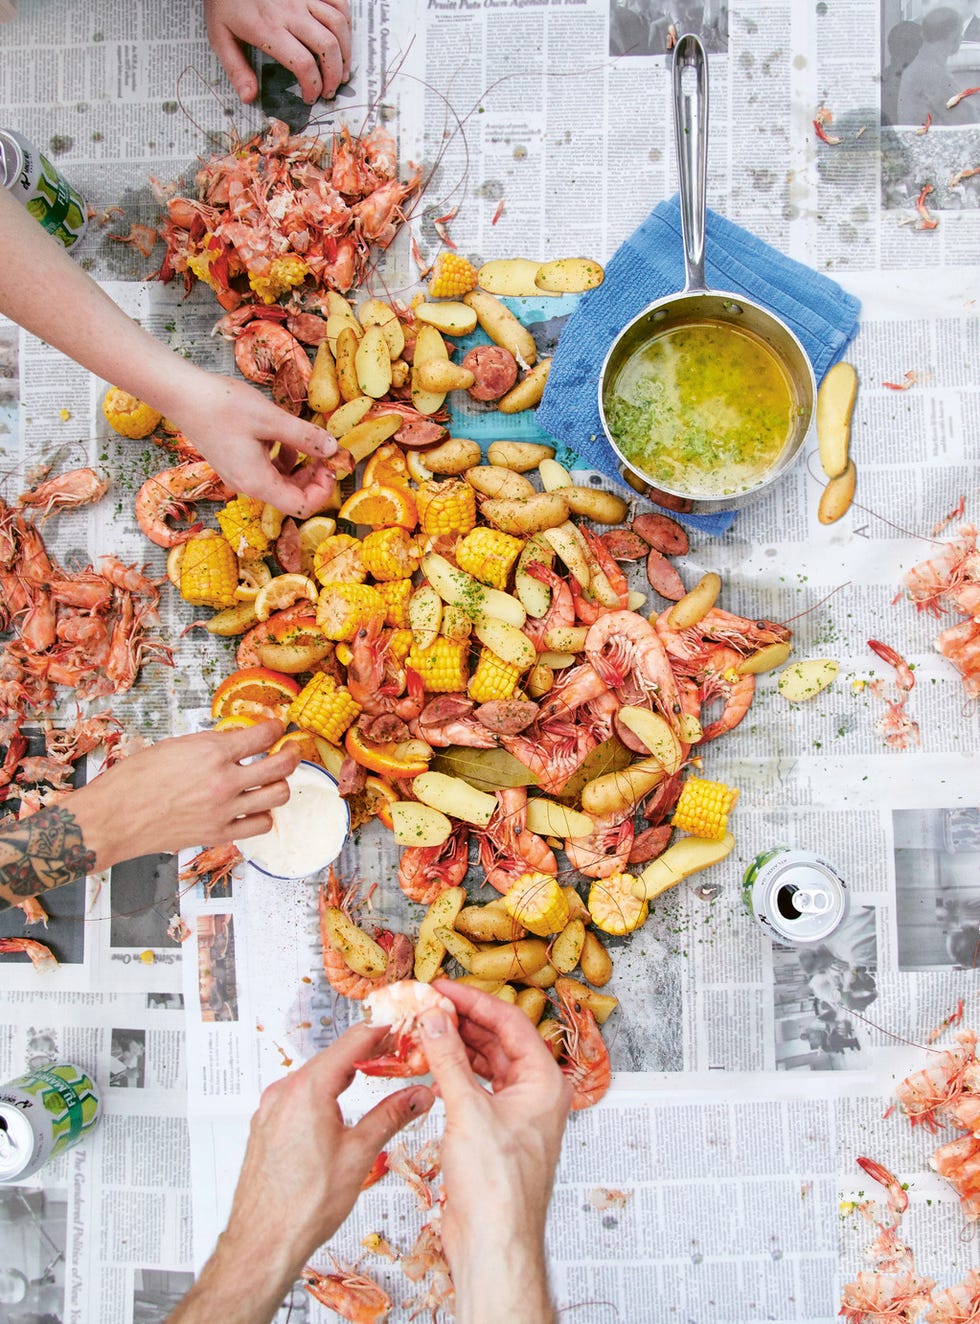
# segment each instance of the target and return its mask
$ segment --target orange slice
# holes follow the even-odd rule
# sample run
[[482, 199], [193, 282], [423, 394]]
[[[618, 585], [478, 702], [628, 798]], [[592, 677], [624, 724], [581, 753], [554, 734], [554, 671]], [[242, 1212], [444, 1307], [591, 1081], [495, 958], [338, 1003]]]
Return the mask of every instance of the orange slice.
[[255, 716], [250, 716], [243, 714], [233, 714], [222, 717], [218, 720], [214, 728], [216, 730], [239, 729], [254, 725], [261, 719]]
[[294, 573], [286, 573], [273, 578], [266, 584], [260, 587], [254, 600], [256, 617], [260, 621], [265, 621], [275, 612], [286, 608], [299, 601], [306, 600], [315, 603], [318, 593], [317, 585], [305, 575]]
[[414, 500], [407, 488], [373, 485], [356, 490], [342, 505], [338, 516], [355, 524], [381, 528], [398, 526], [410, 531], [417, 527], [418, 515]]
[[363, 488], [367, 488], [377, 485], [392, 488], [409, 487], [410, 479], [405, 453], [393, 441], [383, 444], [366, 462], [362, 483]]
[[417, 741], [378, 744], [365, 740], [358, 729], [352, 726], [346, 732], [344, 742], [347, 753], [358, 763], [370, 771], [394, 778], [405, 778], [412, 777], [428, 770], [429, 756], [422, 757], [423, 742]]
[[235, 672], [218, 685], [212, 700], [212, 717], [216, 719], [244, 716], [257, 721], [269, 717], [277, 717], [284, 721], [290, 704], [301, 688], [299, 682], [291, 676], [264, 667], [248, 667]]
[[316, 763], [320, 763], [319, 752], [314, 735], [310, 732], [298, 730], [294, 730], [286, 733], [270, 747], [269, 753], [274, 753], [285, 747], [295, 744], [299, 746], [301, 759]]

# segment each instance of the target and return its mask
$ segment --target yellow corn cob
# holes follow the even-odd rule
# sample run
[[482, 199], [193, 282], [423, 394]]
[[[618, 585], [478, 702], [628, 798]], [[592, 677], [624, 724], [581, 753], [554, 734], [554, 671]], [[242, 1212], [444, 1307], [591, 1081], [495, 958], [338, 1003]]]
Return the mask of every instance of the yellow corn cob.
[[649, 911], [648, 903], [635, 897], [631, 890], [636, 878], [626, 873], [616, 872], [602, 879], [597, 880], [591, 885], [587, 903], [590, 916], [596, 927], [611, 935], [624, 935], [638, 928], [646, 921]]
[[321, 590], [318, 600], [316, 618], [317, 625], [329, 640], [347, 642], [353, 639], [359, 629], [375, 618], [383, 619], [386, 613], [386, 603], [374, 587], [363, 584], [326, 584]]
[[520, 876], [504, 896], [503, 904], [508, 913], [520, 924], [531, 932], [542, 937], [561, 931], [568, 923], [570, 912], [568, 901], [557, 879], [547, 874], [532, 871]]
[[454, 643], [439, 636], [432, 645], [423, 649], [413, 644], [406, 659], [406, 665], [418, 673], [426, 690], [436, 692], [463, 692], [467, 688], [469, 642]]
[[390, 627], [403, 628], [408, 626], [408, 602], [413, 590], [412, 580], [405, 578], [378, 583], [374, 586], [385, 601], [387, 608], [385, 623]]
[[362, 540], [360, 553], [362, 562], [374, 579], [382, 581], [400, 580], [409, 576], [417, 569], [420, 556], [419, 549], [409, 533], [401, 527], [392, 527], [373, 531]]
[[388, 647], [389, 655], [398, 662], [405, 662], [414, 644], [413, 634], [410, 629], [397, 628], [392, 631], [388, 638]]
[[349, 534], [334, 534], [322, 540], [315, 549], [313, 570], [316, 578], [322, 585], [346, 584], [360, 584], [364, 582], [368, 573], [363, 560], [361, 542]]
[[293, 287], [302, 283], [310, 272], [304, 260], [293, 254], [273, 258], [261, 275], [249, 272], [248, 283], [264, 304], [271, 304]]
[[671, 821], [672, 825], [700, 838], [717, 841], [723, 840], [727, 829], [728, 816], [739, 796], [739, 789], [731, 787], [724, 783], [690, 776], [685, 782]]
[[501, 590], [505, 589], [510, 571], [525, 544], [521, 539], [496, 530], [482, 527], [473, 530], [457, 543], [454, 554], [458, 565], [483, 583]]
[[469, 695], [476, 703], [483, 703], [495, 699], [508, 699], [512, 697], [521, 674], [520, 669], [500, 658], [487, 647], [482, 647], [477, 666], [470, 680], [468, 690]]
[[416, 496], [422, 531], [430, 537], [454, 533], [469, 534], [476, 525], [475, 489], [465, 481], [453, 479], [443, 483], [427, 480], [420, 484]]
[[161, 421], [162, 414], [137, 398], [113, 385], [106, 393], [102, 406], [105, 418], [116, 432], [130, 439], [140, 439], [149, 435]]
[[428, 295], [433, 298], [457, 298], [477, 287], [478, 279], [478, 272], [475, 266], [457, 253], [441, 252], [432, 269], [428, 289]]
[[360, 713], [361, 709], [344, 686], [339, 686], [333, 677], [321, 671], [313, 675], [289, 706], [287, 719], [304, 729], [322, 737], [333, 744], [338, 745], [344, 733]]
[[235, 591], [238, 583], [239, 565], [234, 550], [226, 540], [214, 531], [190, 538], [184, 545], [184, 551], [180, 563], [180, 594], [189, 604], [224, 608], [236, 605]]
[[245, 561], [261, 559], [268, 553], [271, 540], [263, 529], [261, 519], [266, 502], [240, 493], [216, 513], [216, 519], [225, 538], [231, 545], [240, 559]]

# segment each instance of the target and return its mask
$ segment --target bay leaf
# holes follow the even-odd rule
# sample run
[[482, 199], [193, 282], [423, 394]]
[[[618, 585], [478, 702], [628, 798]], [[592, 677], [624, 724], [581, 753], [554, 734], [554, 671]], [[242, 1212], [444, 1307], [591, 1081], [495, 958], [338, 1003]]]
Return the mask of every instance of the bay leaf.
[[437, 751], [430, 765], [432, 770], [459, 777], [478, 789], [491, 792], [504, 788], [537, 785], [537, 778], [526, 766], [503, 748], [481, 749], [458, 746], [451, 746]]
[[579, 801], [582, 790], [587, 783], [604, 774], [625, 769], [633, 762], [635, 755], [615, 737], [610, 737], [595, 747], [565, 783], [560, 793], [553, 797], [564, 804], [575, 804]]

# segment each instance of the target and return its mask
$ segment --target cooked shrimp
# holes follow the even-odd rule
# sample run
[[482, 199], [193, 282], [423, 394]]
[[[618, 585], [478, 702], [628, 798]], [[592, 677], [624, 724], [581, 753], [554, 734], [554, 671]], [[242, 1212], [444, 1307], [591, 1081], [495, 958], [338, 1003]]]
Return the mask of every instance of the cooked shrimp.
[[307, 390], [312, 372], [312, 364], [303, 346], [283, 325], [263, 319], [249, 323], [236, 338], [234, 349], [236, 364], [245, 377], [258, 384], [271, 386], [273, 399], [289, 413], [298, 414], [306, 402]]
[[496, 792], [498, 807], [484, 831], [477, 833], [480, 862], [485, 871], [486, 881], [504, 895], [523, 873], [534, 871], [558, 876], [558, 865], [554, 853], [542, 838], [526, 828], [527, 792], [525, 787], [502, 788]]
[[708, 652], [696, 678], [699, 682], [702, 711], [719, 695], [724, 701], [724, 708], [720, 717], [702, 726], [701, 743], [711, 740], [733, 729], [742, 721], [748, 711], [754, 695], [755, 679], [753, 675], [739, 675], [737, 669], [740, 659], [739, 654], [733, 649], [726, 646], [716, 646]]
[[635, 832], [631, 811], [625, 810], [601, 816], [593, 816], [594, 830], [588, 836], [565, 839], [564, 850], [570, 865], [586, 876], [594, 878], [604, 878], [624, 870], [629, 859], [633, 846]]
[[355, 1267], [344, 1265], [331, 1254], [335, 1272], [324, 1273], [309, 1266], [304, 1267], [302, 1278], [305, 1288], [314, 1298], [353, 1324], [377, 1324], [386, 1319], [392, 1308], [392, 1299], [372, 1278], [358, 1272]]
[[925, 1316], [926, 1324], [980, 1324], [980, 1271], [971, 1268], [963, 1282], [933, 1293], [932, 1302]]
[[396, 1041], [393, 1053], [353, 1064], [356, 1068], [369, 1075], [407, 1077], [426, 1074], [429, 1070], [419, 1032], [420, 1017], [427, 1011], [439, 1007], [456, 1025], [457, 1016], [454, 1004], [427, 984], [414, 980], [403, 980], [372, 991], [363, 999], [366, 1018], [372, 1025], [388, 1026]]
[[630, 611], [613, 610], [603, 614], [590, 628], [586, 639], [585, 652], [588, 662], [608, 687], [615, 690], [622, 703], [635, 703], [656, 708], [675, 731], [679, 731], [679, 718], [682, 708], [676, 679], [666, 652], [653, 626], [642, 617]]
[[234, 496], [234, 492], [226, 486], [206, 460], [194, 463], [181, 464], [161, 471], [145, 481], [137, 494], [135, 505], [136, 518], [144, 535], [157, 545], [168, 548], [187, 540], [195, 531], [194, 527], [181, 530], [172, 528], [166, 520], [187, 517], [195, 501], [203, 499], [226, 500]]
[[528, 575], [551, 588], [551, 601], [547, 612], [540, 618], [528, 617], [522, 630], [534, 644], [539, 653], [548, 650], [543, 636], [551, 629], [575, 626], [575, 604], [568, 581], [540, 562], [530, 561], [526, 567]]
[[206, 876], [205, 891], [208, 896], [217, 885], [230, 880], [234, 869], [244, 860], [240, 851], [232, 842], [224, 845], [207, 848], [199, 852], [179, 874], [178, 878], [180, 882], [191, 881], [195, 883]]
[[840, 1314], [850, 1324], [868, 1324], [872, 1320], [877, 1324], [910, 1324], [929, 1303], [934, 1280], [923, 1278], [910, 1271], [895, 1274], [860, 1272], [854, 1281], [844, 1286]]
[[608, 1051], [593, 1012], [582, 1004], [574, 988], [574, 982], [560, 977], [554, 986], [565, 1031], [561, 1068], [573, 1085], [572, 1110], [578, 1110], [595, 1105], [607, 1092], [611, 1082], [611, 1069]]
[[444, 891], [462, 883], [468, 868], [469, 828], [464, 824], [459, 824], [442, 845], [433, 847], [407, 847], [402, 850], [398, 868], [398, 883], [404, 894], [419, 904], [428, 905]]
[[100, 500], [108, 489], [108, 481], [91, 468], [79, 468], [48, 479], [20, 495], [17, 505], [41, 509], [42, 522], [58, 510], [75, 508]]
[[114, 555], [105, 555], [100, 558], [101, 576], [114, 587], [123, 589], [135, 595], [149, 598], [155, 601], [159, 598], [159, 589], [161, 584], [166, 582], [165, 578], [158, 581], [152, 580], [135, 565], [127, 565]]
[[319, 890], [318, 908], [323, 968], [328, 982], [334, 991], [352, 1000], [361, 1000], [374, 991], [396, 981], [406, 979], [412, 972], [414, 964], [414, 949], [411, 939], [404, 934], [383, 930], [375, 934], [375, 940], [386, 953], [387, 960], [383, 974], [373, 978], [357, 974], [347, 963], [341, 951], [336, 948], [330, 940], [327, 919], [328, 906], [340, 907], [349, 917], [357, 896], [357, 886], [342, 889], [335, 870], [331, 867], [326, 885]]
[[58, 962], [51, 950], [45, 945], [32, 939], [19, 937], [1, 937], [0, 942], [0, 953], [22, 953], [28, 956], [36, 971], [48, 974], [58, 967]]

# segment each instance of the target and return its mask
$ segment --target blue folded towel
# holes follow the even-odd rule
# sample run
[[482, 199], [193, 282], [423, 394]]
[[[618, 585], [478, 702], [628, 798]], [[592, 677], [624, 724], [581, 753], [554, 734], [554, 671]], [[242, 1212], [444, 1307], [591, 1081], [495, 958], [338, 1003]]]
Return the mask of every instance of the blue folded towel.
[[[679, 198], [675, 196], [659, 204], [641, 226], [621, 245], [607, 265], [603, 285], [583, 296], [566, 324], [557, 347], [544, 397], [536, 412], [535, 423], [576, 453], [582, 466], [619, 479], [619, 461], [602, 431], [597, 399], [599, 372], [608, 348], [623, 326], [651, 302], [683, 289], [685, 278]], [[742, 293], [772, 311], [794, 330], [812, 362], [818, 385], [829, 367], [842, 356], [857, 330], [860, 302], [827, 277], [791, 259], [742, 228], [709, 210], [706, 217], [706, 284], [712, 289]], [[721, 533], [732, 524], [736, 511], [683, 516], [683, 521], [707, 533]]]

